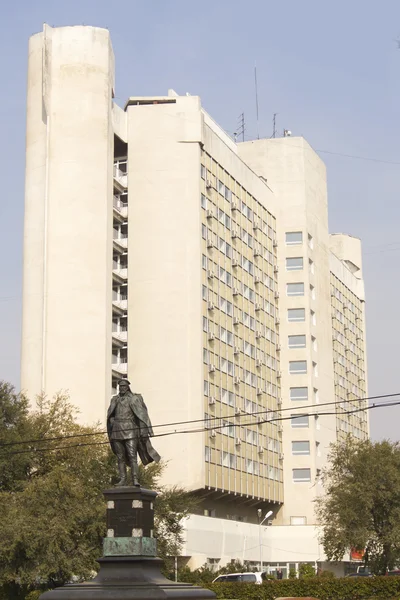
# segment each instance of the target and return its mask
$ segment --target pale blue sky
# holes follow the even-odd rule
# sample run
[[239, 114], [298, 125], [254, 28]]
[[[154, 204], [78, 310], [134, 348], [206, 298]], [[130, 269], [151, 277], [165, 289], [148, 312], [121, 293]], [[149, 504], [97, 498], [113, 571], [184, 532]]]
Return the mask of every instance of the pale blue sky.
[[[400, 333], [398, 312], [400, 285], [398, 280], [400, 253], [400, 145], [400, 52], [395, 41], [400, 33], [400, 2], [393, 0], [338, 0], [329, 4], [320, 0], [282, 0], [275, 2], [264, 0], [204, 0], [200, 2], [178, 0], [138, 2], [134, 0], [71, 0], [64, 2], [49, 0], [27, 1], [3, 4], [0, 28], [0, 68], [3, 91], [0, 98], [0, 179], [3, 183], [0, 206], [0, 378], [19, 384], [25, 113], [28, 36], [42, 29], [43, 21], [54, 26], [85, 24], [110, 28], [116, 59], [116, 99], [121, 105], [129, 95], [165, 94], [170, 86], [180, 93], [199, 94], [206, 109], [227, 131], [234, 132], [239, 114], [244, 110], [248, 137], [256, 134], [253, 68], [257, 62], [259, 90], [260, 135], [271, 136], [272, 113], [277, 112], [278, 129], [288, 128], [296, 135], [303, 135], [315, 149], [379, 159], [386, 162], [358, 160], [321, 152], [328, 169], [330, 230], [349, 233], [362, 238], [364, 246], [364, 268], [367, 290], [369, 384], [370, 394], [400, 392], [397, 339]], [[397, 423], [400, 417], [400, 407], [376, 410], [371, 416], [372, 436], [399, 439]]]

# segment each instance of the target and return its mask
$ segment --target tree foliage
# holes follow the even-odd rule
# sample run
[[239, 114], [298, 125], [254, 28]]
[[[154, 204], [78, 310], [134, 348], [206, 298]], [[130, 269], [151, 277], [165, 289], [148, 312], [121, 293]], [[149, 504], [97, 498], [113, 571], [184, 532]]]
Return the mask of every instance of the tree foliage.
[[323, 527], [322, 542], [326, 554], [329, 560], [338, 561], [352, 548], [365, 550], [365, 562], [369, 564], [374, 573], [381, 574], [394, 567], [400, 560], [400, 444], [385, 441], [381, 442], [361, 441], [348, 437], [344, 441], [334, 445], [329, 458], [329, 465], [324, 472], [323, 477], [325, 495], [317, 501], [317, 514]]
[[[102, 553], [102, 539], [105, 535], [105, 503], [102, 490], [110, 487], [117, 480], [116, 463], [101, 426], [85, 427], [76, 422], [77, 412], [66, 396], [58, 395], [53, 399], [39, 398], [36, 410], [30, 412], [28, 400], [23, 396], [16, 394], [12, 386], [0, 382], [0, 515], [0, 585], [34, 587], [44, 582], [52, 586], [71, 580], [72, 576], [82, 579], [90, 578], [98, 566], [96, 560]], [[179, 554], [182, 541], [183, 519], [193, 508], [195, 501], [186, 491], [178, 487], [168, 488], [159, 484], [165, 464], [153, 464], [145, 468], [140, 467], [139, 479], [142, 486], [159, 492], [155, 507], [155, 535], [159, 536], [158, 545], [160, 557]], [[29, 444], [13, 445], [29, 440]]]

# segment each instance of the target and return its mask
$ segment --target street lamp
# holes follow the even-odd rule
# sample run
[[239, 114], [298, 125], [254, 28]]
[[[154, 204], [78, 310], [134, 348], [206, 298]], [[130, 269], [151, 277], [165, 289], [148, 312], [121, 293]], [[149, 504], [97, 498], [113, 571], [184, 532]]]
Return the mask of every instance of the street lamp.
[[259, 539], [260, 561], [260, 570], [261, 574], [263, 571], [263, 565], [262, 544], [262, 525], [266, 519], [267, 519], [271, 516], [272, 516], [273, 512], [272, 510], [268, 511], [262, 520], [261, 521], [262, 514], [262, 510], [258, 508], [257, 514], [258, 512], [259, 522]]

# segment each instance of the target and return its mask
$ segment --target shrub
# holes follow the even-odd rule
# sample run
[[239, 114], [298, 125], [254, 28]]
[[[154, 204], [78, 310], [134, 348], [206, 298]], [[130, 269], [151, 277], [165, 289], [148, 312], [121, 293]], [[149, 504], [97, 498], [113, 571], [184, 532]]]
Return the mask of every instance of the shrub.
[[219, 599], [228, 598], [234, 600], [274, 600], [280, 597], [313, 597], [322, 600], [368, 600], [372, 598], [382, 600], [399, 597], [400, 593], [400, 577], [388, 577], [357, 578], [341, 578], [311, 577], [300, 579], [292, 579], [268, 581], [260, 585], [241, 583], [227, 583], [209, 584], [204, 586], [215, 592]]

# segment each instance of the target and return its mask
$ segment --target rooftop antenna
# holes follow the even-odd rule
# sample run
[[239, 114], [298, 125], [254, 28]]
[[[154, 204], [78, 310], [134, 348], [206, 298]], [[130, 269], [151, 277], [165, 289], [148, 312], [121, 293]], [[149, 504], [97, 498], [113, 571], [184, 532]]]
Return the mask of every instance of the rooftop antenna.
[[276, 125], [276, 117], [278, 113], [274, 113], [273, 116], [273, 127], [272, 138], [276, 138], [276, 132], [277, 134]]
[[256, 63], [254, 69], [255, 85], [255, 89], [256, 109], [256, 113], [257, 133], [257, 139], [261, 139], [259, 137], [259, 116], [258, 97], [258, 93], [257, 74], [257, 70]]
[[241, 135], [242, 137], [242, 142], [244, 142], [245, 124], [244, 112], [243, 112], [239, 115], [238, 120], [238, 124], [237, 131], [234, 132], [234, 141], [236, 142], [238, 137]]

